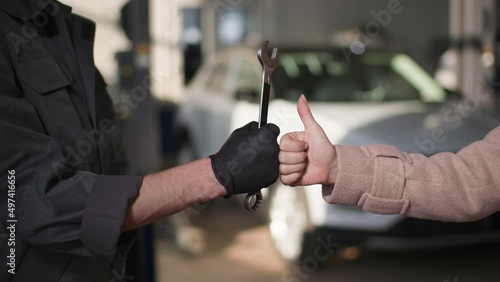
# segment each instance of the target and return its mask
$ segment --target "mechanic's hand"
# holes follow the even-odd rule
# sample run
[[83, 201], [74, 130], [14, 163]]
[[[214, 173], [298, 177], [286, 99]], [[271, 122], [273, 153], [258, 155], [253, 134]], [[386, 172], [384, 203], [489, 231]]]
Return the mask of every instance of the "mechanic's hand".
[[332, 145], [321, 127], [315, 120], [309, 108], [305, 97], [302, 94], [298, 101], [297, 109], [305, 129], [303, 132], [293, 132], [285, 134], [281, 139], [279, 157], [280, 165], [281, 181], [286, 185], [294, 186], [318, 184], [334, 184], [336, 175], [336, 154], [334, 146]]
[[279, 128], [273, 124], [267, 124], [258, 129], [258, 122], [251, 122], [246, 125], [234, 131], [222, 147], [218, 153], [210, 156], [213, 171], [218, 181], [227, 191], [227, 198], [235, 194], [254, 192], [258, 190], [269, 186], [277, 180], [279, 175], [279, 163], [278, 159], [279, 149], [277, 138], [280, 132]]

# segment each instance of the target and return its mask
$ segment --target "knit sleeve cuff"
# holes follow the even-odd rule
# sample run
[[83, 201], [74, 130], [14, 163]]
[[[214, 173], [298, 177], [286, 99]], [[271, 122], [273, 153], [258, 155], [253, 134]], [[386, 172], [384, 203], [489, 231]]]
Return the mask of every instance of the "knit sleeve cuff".
[[334, 188], [331, 186], [323, 186], [323, 197], [328, 203], [350, 206], [356, 206], [361, 208], [366, 211], [381, 214], [403, 214], [408, 209], [409, 201], [402, 198], [405, 184], [405, 171], [404, 162], [410, 162], [406, 154], [394, 147], [383, 145], [374, 145], [359, 147], [344, 145], [335, 145], [338, 156], [338, 168], [337, 177]]

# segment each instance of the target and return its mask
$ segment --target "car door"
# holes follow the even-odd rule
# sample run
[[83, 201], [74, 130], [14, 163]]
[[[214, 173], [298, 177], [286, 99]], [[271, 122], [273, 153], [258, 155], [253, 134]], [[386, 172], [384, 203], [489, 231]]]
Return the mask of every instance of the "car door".
[[208, 70], [208, 75], [206, 80], [197, 89], [198, 94], [196, 103], [197, 107], [195, 112], [197, 116], [194, 126], [196, 129], [192, 133], [195, 139], [200, 142], [199, 149], [200, 156], [205, 156], [216, 153], [230, 134], [230, 122], [235, 100], [233, 98], [231, 87], [235, 80], [234, 71], [236, 64], [231, 53], [224, 56], [220, 56]]
[[235, 73], [237, 77], [233, 92], [233, 99], [235, 100], [235, 104], [232, 116], [231, 125], [231, 129], [233, 130], [246, 124], [251, 121], [257, 121], [259, 115], [260, 91], [261, 83], [261, 73], [259, 73], [259, 65], [255, 56], [255, 62], [251, 60], [248, 56], [243, 56], [239, 61], [237, 70]]

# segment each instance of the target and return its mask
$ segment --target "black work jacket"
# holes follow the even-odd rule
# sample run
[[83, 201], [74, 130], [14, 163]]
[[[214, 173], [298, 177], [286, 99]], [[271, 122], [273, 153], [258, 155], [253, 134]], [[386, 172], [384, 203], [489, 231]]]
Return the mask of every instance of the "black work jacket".
[[12, 0], [0, 2], [0, 226], [0, 281], [31, 282], [35, 281], [98, 282], [120, 281], [124, 274], [124, 262], [135, 232], [122, 234], [120, 230], [128, 207], [137, 194], [142, 181], [140, 176], [120, 176], [126, 163], [119, 126], [112, 110], [112, 104], [106, 92], [104, 81], [95, 67], [92, 54], [95, 25], [87, 19], [71, 14], [71, 8], [51, 0]]

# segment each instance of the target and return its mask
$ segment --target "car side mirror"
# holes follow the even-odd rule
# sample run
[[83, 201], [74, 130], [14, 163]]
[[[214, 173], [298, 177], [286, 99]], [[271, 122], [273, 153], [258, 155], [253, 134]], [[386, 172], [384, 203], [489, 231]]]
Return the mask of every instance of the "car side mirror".
[[238, 90], [237, 90], [235, 94], [235, 96], [236, 100], [241, 101], [246, 101], [252, 103], [258, 103], [259, 101], [259, 96], [258, 92], [254, 89], [248, 88], [242, 88]]
[[459, 100], [463, 99], [463, 94], [458, 91], [452, 91], [447, 89], [443, 89], [445, 90], [447, 100]]

